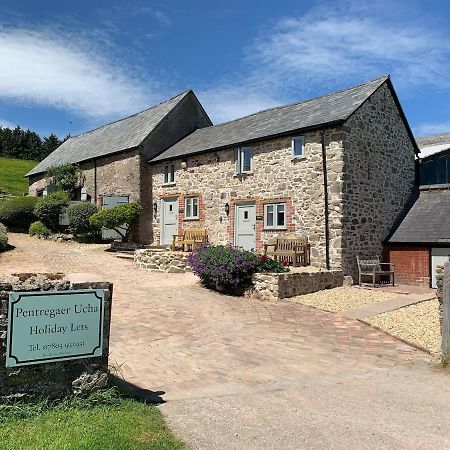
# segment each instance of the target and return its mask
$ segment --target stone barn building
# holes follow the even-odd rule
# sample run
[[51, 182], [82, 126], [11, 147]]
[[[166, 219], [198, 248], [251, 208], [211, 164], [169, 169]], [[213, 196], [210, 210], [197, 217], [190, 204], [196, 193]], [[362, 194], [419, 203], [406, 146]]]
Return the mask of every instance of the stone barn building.
[[384, 241], [413, 194], [415, 183], [415, 157], [418, 149], [389, 77], [382, 77], [355, 87], [304, 102], [271, 109], [215, 126], [198, 129], [163, 152], [149, 160], [152, 176], [150, 181], [156, 215], [153, 224], [154, 243], [169, 245], [173, 235], [188, 227], [206, 227], [210, 242], [235, 245], [249, 249], [262, 250], [264, 242], [277, 235], [290, 234], [308, 236], [311, 246], [311, 264], [343, 270], [345, 274], [356, 275], [356, 255], [366, 256], [381, 255]]
[[66, 163], [77, 163], [84, 173], [83, 189], [90, 201], [95, 202], [99, 208], [111, 206], [118, 203], [139, 200], [143, 207], [143, 213], [137, 226], [133, 231], [133, 239], [143, 243], [152, 243], [152, 199], [151, 187], [148, 181], [151, 176], [147, 162], [150, 157], [157, 155], [196, 129], [213, 124], [191, 89], [144, 111], [77, 136], [71, 137], [28, 173], [30, 195], [41, 195], [47, 186], [46, 171], [49, 167]]
[[[125, 124], [134, 118], [124, 119], [124, 126], [110, 137], [108, 127], [116, 127], [111, 124], [67, 141], [30, 173], [30, 193], [34, 194], [41, 185], [46, 167], [63, 162], [81, 162], [89, 192], [101, 206], [99, 196], [109, 194], [127, 194], [133, 199], [140, 199], [146, 211], [140, 222], [139, 240], [157, 245], [169, 245], [174, 235], [189, 227], [206, 227], [210, 243], [235, 245], [248, 249], [262, 250], [264, 242], [275, 236], [284, 234], [308, 236], [311, 246], [311, 264], [341, 270], [355, 277], [356, 255], [368, 256], [382, 253], [384, 241], [407, 205], [415, 187], [415, 155], [418, 149], [389, 77], [385, 76], [354, 87], [304, 102], [270, 109], [219, 125], [213, 126], [191, 91], [153, 108], [162, 110], [157, 119], [142, 117], [141, 127], [147, 119], [152, 124], [139, 137], [111, 149], [111, 145], [131, 132]], [[97, 186], [93, 185], [93, 170], [97, 167]], [[76, 146], [77, 139], [84, 142], [82, 146]], [[94, 134], [96, 139], [82, 137]]]

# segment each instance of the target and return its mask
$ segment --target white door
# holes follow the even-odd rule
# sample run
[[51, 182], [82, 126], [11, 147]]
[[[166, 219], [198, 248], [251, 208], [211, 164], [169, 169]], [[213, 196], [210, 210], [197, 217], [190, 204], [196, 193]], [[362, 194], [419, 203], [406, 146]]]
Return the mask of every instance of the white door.
[[[121, 204], [126, 204], [130, 201], [128, 196], [116, 196], [104, 195], [102, 201], [102, 209], [107, 209], [112, 208]], [[114, 230], [110, 229], [102, 229], [102, 238], [107, 240], [111, 239], [116, 240], [121, 240], [122, 236]], [[125, 226], [120, 228], [122, 233], [126, 233], [127, 227]]]
[[450, 248], [432, 248], [431, 251], [431, 287], [436, 289], [436, 269], [438, 265], [442, 265], [446, 262], [450, 260]]
[[178, 198], [167, 198], [161, 200], [161, 245], [171, 245], [173, 240], [173, 235], [178, 235]]
[[254, 250], [256, 247], [256, 235], [255, 231], [256, 225], [256, 209], [255, 204], [238, 204], [235, 208], [235, 246], [241, 247], [245, 250]]

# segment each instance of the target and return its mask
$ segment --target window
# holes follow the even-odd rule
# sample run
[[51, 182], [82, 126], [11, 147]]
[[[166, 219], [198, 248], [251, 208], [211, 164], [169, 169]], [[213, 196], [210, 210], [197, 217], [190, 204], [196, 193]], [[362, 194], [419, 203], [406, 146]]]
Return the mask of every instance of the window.
[[235, 165], [235, 170], [236, 174], [243, 174], [252, 172], [252, 148], [248, 147], [243, 147], [237, 150]]
[[264, 207], [264, 228], [276, 229], [281, 228], [286, 228], [286, 203], [275, 203], [273, 204], [266, 204]]
[[293, 158], [301, 158], [305, 156], [304, 145], [304, 136], [299, 136], [297, 137], [293, 137], [292, 140], [292, 154]]
[[173, 164], [168, 164], [164, 166], [164, 184], [174, 184], [175, 182], [175, 165]]
[[185, 198], [185, 219], [198, 219], [198, 197], [187, 197], [189, 198]]

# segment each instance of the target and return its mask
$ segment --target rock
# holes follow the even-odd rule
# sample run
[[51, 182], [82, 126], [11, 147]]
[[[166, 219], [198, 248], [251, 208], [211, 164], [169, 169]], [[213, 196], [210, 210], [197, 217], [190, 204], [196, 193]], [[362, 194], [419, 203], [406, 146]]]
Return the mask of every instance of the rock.
[[72, 390], [75, 395], [81, 395], [96, 391], [103, 389], [107, 387], [108, 376], [107, 373], [100, 371], [96, 371], [95, 373], [89, 374], [85, 372], [79, 377], [72, 382]]

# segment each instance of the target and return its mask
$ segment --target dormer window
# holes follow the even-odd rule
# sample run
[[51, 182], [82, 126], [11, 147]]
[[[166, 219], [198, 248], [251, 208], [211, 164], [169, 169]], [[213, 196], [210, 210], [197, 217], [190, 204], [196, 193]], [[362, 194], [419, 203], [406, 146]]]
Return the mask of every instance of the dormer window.
[[295, 158], [304, 158], [305, 156], [304, 140], [304, 136], [297, 136], [292, 138], [292, 157]]
[[171, 164], [166, 164], [164, 167], [164, 184], [167, 185], [175, 184], [175, 166], [172, 162]]

